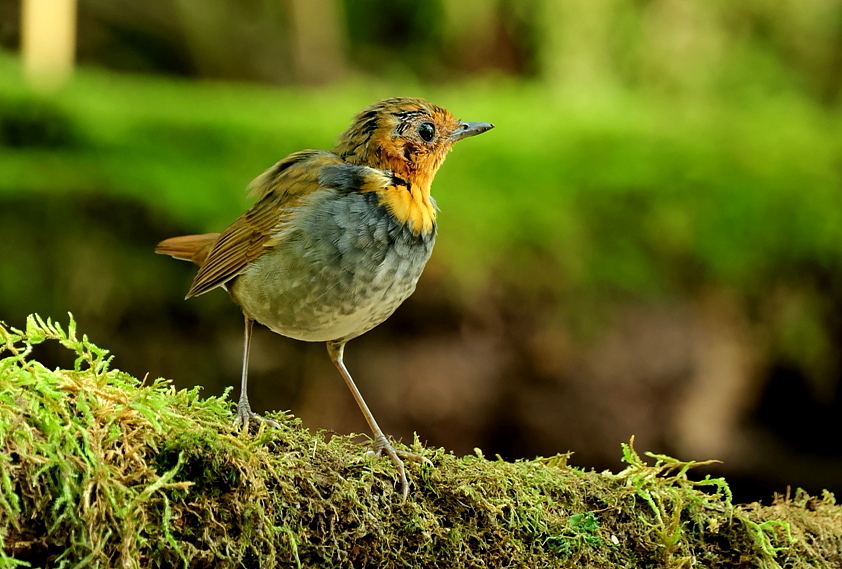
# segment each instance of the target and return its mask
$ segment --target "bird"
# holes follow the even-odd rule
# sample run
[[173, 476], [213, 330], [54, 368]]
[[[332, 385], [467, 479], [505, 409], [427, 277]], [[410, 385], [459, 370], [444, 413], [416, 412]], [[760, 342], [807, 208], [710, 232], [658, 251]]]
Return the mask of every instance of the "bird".
[[331, 151], [308, 149], [292, 153], [255, 178], [249, 186], [255, 203], [223, 232], [182, 236], [161, 240], [154, 252], [195, 263], [199, 267], [185, 300], [223, 287], [243, 313], [245, 322], [241, 382], [235, 425], [241, 428], [256, 420], [277, 428], [278, 424], [251, 411], [247, 390], [249, 353], [254, 321], [283, 336], [307, 342], [325, 342], [329, 357], [350, 390], [372, 433], [372, 455], [387, 455], [398, 471], [403, 501], [410, 491], [402, 458], [428, 462], [423, 456], [396, 449], [382, 431], [343, 362], [346, 343], [382, 323], [411, 295], [433, 249], [437, 231], [437, 209], [430, 190], [435, 174], [456, 142], [493, 129], [492, 123], [460, 121], [445, 109], [420, 98], [384, 98], [358, 112]]

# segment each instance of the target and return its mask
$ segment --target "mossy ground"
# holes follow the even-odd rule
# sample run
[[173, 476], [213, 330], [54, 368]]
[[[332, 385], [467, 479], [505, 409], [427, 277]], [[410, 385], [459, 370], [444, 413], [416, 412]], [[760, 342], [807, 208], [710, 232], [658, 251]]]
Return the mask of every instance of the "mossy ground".
[[[589, 471], [567, 466], [566, 455], [512, 463], [476, 455], [461, 457], [414, 442], [411, 449], [429, 458], [435, 466], [408, 465], [413, 489], [407, 502], [401, 502], [391, 462], [368, 457], [355, 437], [308, 432], [292, 415], [273, 414], [282, 428], [239, 432], [232, 428], [231, 402], [224, 398], [200, 398], [198, 390], [176, 391], [167, 380], [140, 381], [120, 371], [110, 370], [108, 353], [77, 334], [72, 320], [67, 329], [31, 316], [24, 331], [0, 326], [0, 567], [472, 567], [842, 567], [842, 509], [829, 494], [817, 499], [798, 492], [793, 499], [778, 498], [772, 506], [732, 504], [726, 481], [719, 479], [690, 480], [686, 472], [696, 465], [653, 454], [648, 465], [629, 444], [622, 447], [627, 468], [619, 473]], [[76, 355], [73, 369], [48, 370], [32, 356], [33, 346], [47, 340], [56, 340]]]

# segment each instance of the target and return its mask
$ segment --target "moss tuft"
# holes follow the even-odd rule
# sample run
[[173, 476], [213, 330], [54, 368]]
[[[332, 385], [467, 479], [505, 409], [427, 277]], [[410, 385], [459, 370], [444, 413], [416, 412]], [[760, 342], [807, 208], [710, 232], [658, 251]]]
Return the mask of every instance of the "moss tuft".
[[[0, 326], [0, 567], [316, 567], [830, 567], [842, 565], [842, 510], [829, 493], [817, 499], [799, 491], [793, 499], [778, 497], [771, 506], [733, 504], [727, 483], [721, 479], [690, 480], [687, 471], [701, 464], [648, 453], [654, 464], [647, 464], [630, 443], [622, 446], [626, 468], [618, 474], [567, 467], [567, 455], [512, 463], [484, 458], [480, 451], [464, 458], [414, 442], [411, 449], [428, 457], [435, 466], [408, 464], [414, 488], [408, 502], [401, 503], [390, 462], [367, 457], [351, 437], [309, 433], [291, 414], [274, 414], [282, 428], [239, 432], [232, 427], [232, 404], [224, 397], [200, 398], [197, 389], [176, 391], [167, 380], [141, 381], [109, 367], [109, 354], [78, 335], [72, 317], [67, 328], [31, 315], [24, 331]], [[73, 369], [49, 370], [32, 357], [32, 346], [47, 340], [57, 341], [76, 355]]]

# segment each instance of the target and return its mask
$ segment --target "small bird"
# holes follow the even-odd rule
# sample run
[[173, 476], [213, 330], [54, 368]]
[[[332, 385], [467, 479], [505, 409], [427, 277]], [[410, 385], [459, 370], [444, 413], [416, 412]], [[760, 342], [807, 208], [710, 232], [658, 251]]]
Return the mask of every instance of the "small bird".
[[174, 237], [160, 242], [154, 252], [193, 262], [200, 267], [186, 298], [200, 295], [223, 286], [245, 315], [245, 328], [241, 388], [235, 424], [242, 427], [252, 420], [278, 425], [252, 412], [247, 395], [247, 371], [252, 327], [255, 320], [282, 336], [310, 342], [326, 342], [328, 354], [352, 393], [373, 434], [373, 454], [387, 453], [399, 473], [403, 499], [408, 496], [409, 487], [402, 458], [426, 461], [422, 456], [395, 449], [381, 430], [343, 362], [344, 345], [384, 321], [411, 295], [433, 248], [436, 235], [436, 205], [430, 193], [433, 178], [455, 142], [490, 130], [493, 124], [459, 121], [448, 111], [419, 98], [393, 98], [377, 102], [358, 113], [332, 152], [311, 149], [292, 153], [256, 178], [249, 186], [257, 202], [222, 233]]

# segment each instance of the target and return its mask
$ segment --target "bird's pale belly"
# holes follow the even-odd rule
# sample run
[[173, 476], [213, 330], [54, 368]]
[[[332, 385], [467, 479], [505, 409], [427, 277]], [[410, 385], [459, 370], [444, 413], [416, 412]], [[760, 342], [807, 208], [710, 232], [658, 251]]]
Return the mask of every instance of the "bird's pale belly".
[[[350, 286], [341, 282], [341, 278], [330, 279], [331, 269], [326, 269], [314, 278], [280, 278], [271, 286], [259, 285], [260, 282], [284, 271], [261, 271], [259, 267], [240, 276], [231, 287], [232, 296], [240, 305], [246, 315], [281, 335], [304, 341], [318, 342], [334, 340], [348, 340], [363, 334], [387, 319], [414, 290], [423, 265], [416, 270], [405, 272], [401, 278], [395, 279], [395, 270], [385, 270], [381, 278], [371, 279], [367, 276], [353, 279]], [[266, 291], [262, 294], [237, 295], [238, 291], [245, 288]]]

